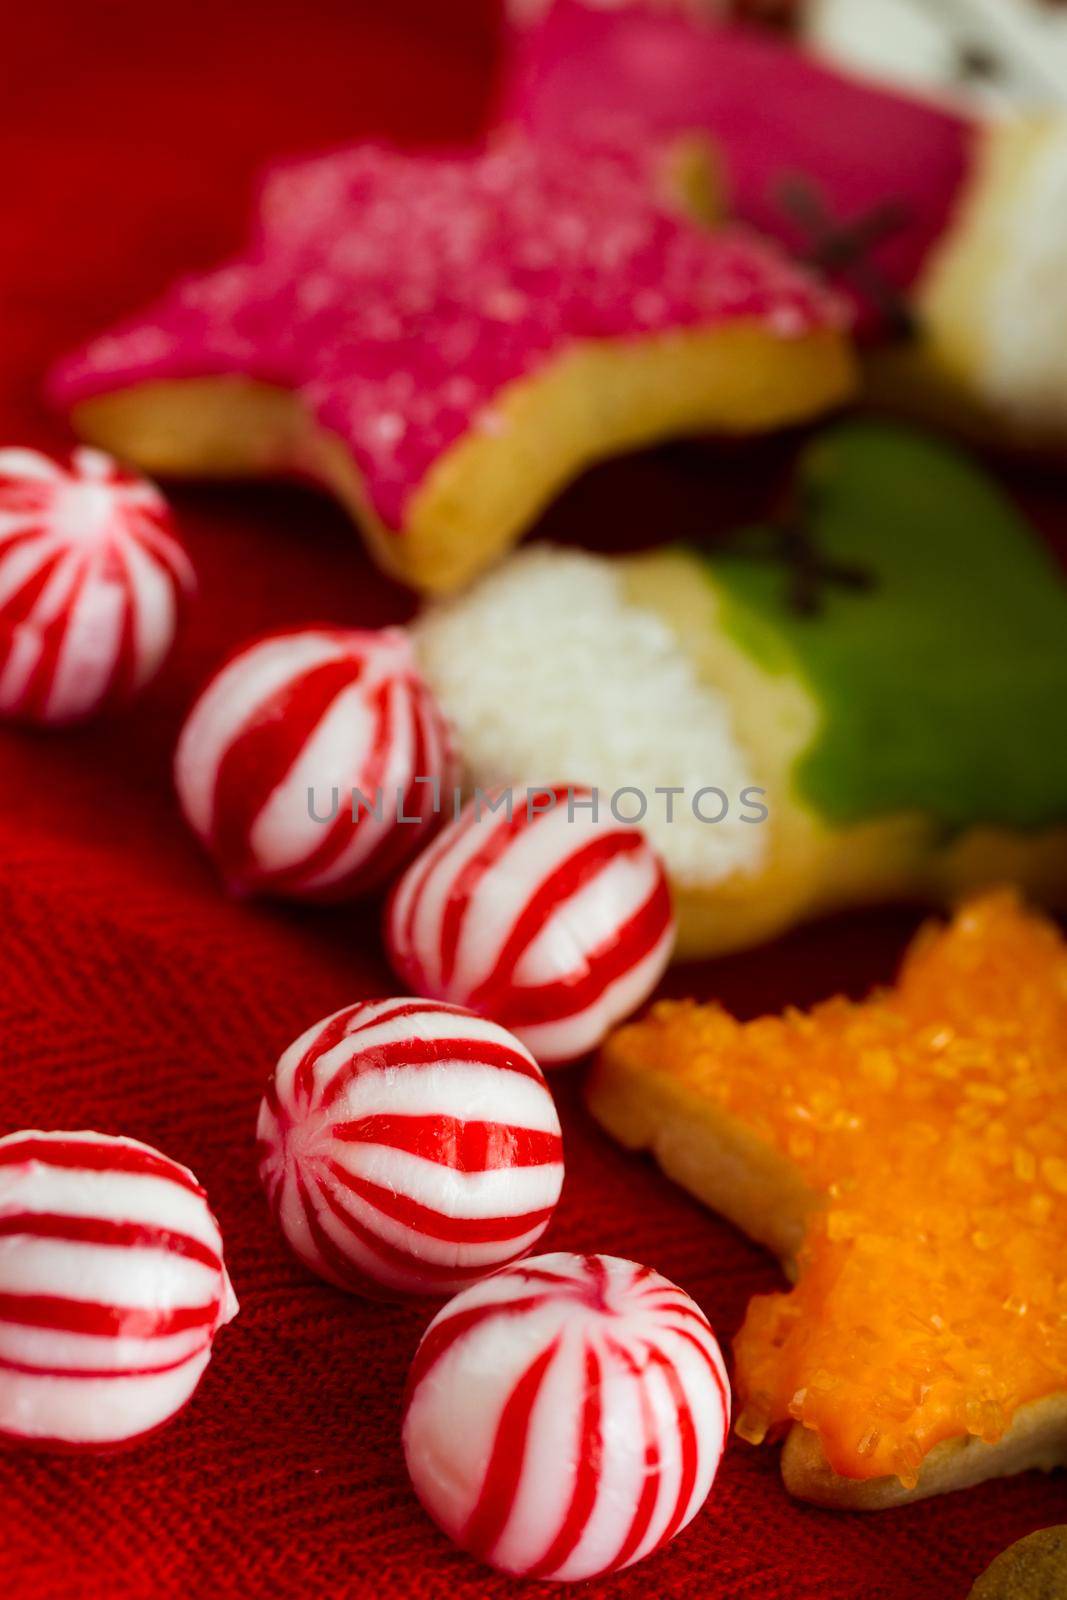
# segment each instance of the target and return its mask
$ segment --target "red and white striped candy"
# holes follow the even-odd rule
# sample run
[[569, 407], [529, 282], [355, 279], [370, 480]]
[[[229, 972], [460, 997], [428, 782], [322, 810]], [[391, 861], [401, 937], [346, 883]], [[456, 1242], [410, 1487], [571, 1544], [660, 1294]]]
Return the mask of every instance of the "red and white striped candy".
[[99, 1134], [31, 1131], [0, 1138], [0, 1438], [43, 1448], [89, 1448], [129, 1441], [160, 1427], [190, 1399], [209, 1361], [214, 1335], [239, 1309], [223, 1262], [222, 1241], [204, 1192], [188, 1169], [136, 1140]]
[[536, 1063], [520, 1043], [498, 1026], [451, 1005], [411, 999], [361, 1001], [310, 1028], [282, 1056], [261, 1107], [258, 1129], [260, 1173], [279, 1224], [294, 1252], [320, 1275], [342, 1287], [373, 1295], [446, 1295], [522, 1255], [543, 1235], [558, 1200], [563, 1178], [562, 1139], [554, 1100]]
[[[657, 855], [637, 827], [614, 820], [601, 801], [596, 817], [581, 805], [589, 790], [538, 790], [532, 802], [521, 789], [514, 792], [511, 817], [476, 797], [409, 868], [394, 890], [385, 917], [389, 958], [397, 975], [416, 992], [464, 1005], [503, 1024], [523, 1041], [544, 1067], [582, 1056], [648, 997], [668, 964], [675, 928], [665, 872]], [[550, 792], [555, 799], [554, 809], [540, 809]], [[492, 804], [504, 790], [487, 797]]]
[[0, 716], [43, 724], [58, 724], [84, 718], [135, 693], [155, 674], [172, 645], [181, 601], [195, 587], [192, 566], [175, 534], [165, 502], [154, 485], [124, 470], [100, 451], [78, 448], [65, 466], [30, 448], [0, 449]]
[[411, 1365], [402, 1436], [409, 1474], [425, 1509], [451, 1539], [500, 1571], [529, 1578], [584, 1582], [630, 1565], [662, 1547], [692, 1519], [709, 1493], [726, 1441], [730, 1415], [729, 1386], [718, 1345], [705, 1316], [688, 1295], [653, 1270], [611, 1256], [559, 1254], [537, 1256], [500, 1272], [455, 1297], [430, 1324]]
[[452, 743], [445, 723], [416, 667], [404, 630], [350, 630], [323, 626], [274, 634], [245, 647], [217, 672], [193, 708], [182, 731], [175, 757], [176, 785], [186, 817], [234, 889], [313, 899], [343, 899], [374, 887], [411, 857], [439, 820], [441, 792], [454, 782]]

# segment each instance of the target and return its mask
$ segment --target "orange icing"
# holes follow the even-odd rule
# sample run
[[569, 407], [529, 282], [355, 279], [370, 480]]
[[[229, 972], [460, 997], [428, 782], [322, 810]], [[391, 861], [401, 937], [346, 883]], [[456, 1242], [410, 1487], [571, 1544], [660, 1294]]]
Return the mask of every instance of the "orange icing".
[[898, 986], [857, 1004], [838, 997], [812, 1009], [739, 1024], [716, 1006], [662, 1005], [634, 1032], [648, 1032], [646, 1059], [678, 1072], [793, 1162], [826, 1203], [809, 1221], [793, 1290], [754, 1297], [735, 1345], [741, 1434], [755, 1443], [794, 1420], [818, 1432], [829, 1465], [853, 1479], [895, 1474], [910, 1487], [928, 1450], [944, 1439], [969, 1433], [995, 1442], [1021, 1404], [1067, 1388], [1067, 949], [1055, 927], [1002, 892], [974, 900], [948, 925], [923, 928], [906, 956]]

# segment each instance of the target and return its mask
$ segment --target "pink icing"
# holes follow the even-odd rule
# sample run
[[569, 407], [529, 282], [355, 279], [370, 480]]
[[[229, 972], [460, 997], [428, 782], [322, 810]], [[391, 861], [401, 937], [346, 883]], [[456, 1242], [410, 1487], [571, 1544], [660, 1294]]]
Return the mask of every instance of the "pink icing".
[[318, 420], [348, 445], [382, 521], [399, 532], [409, 498], [442, 452], [473, 428], [491, 432], [502, 424], [492, 402], [506, 384], [536, 370], [576, 339], [631, 337], [755, 318], [784, 339], [845, 320], [842, 305], [810, 276], [744, 230], [708, 231], [675, 211], [666, 195], [662, 167], [642, 144], [615, 131], [611, 142], [532, 143], [516, 136], [474, 157], [408, 156], [370, 145], [275, 168], [262, 184], [253, 236], [245, 253], [211, 274], [183, 280], [151, 308], [64, 361], [52, 376], [51, 392], [63, 405], [148, 380], [235, 373], [297, 389]]
[[[693, 22], [684, 15], [656, 14], [640, 7], [606, 11], [574, 0], [557, 0], [542, 23], [516, 35], [504, 93], [504, 113], [541, 137], [569, 137], [590, 118], [624, 111], [658, 136], [695, 128], [709, 133], [720, 151], [732, 214], [797, 252], [811, 241], [781, 201], [782, 179], [801, 177], [816, 189], [834, 219], [854, 220], [889, 200], [904, 202], [907, 222], [871, 252], [882, 274], [897, 289], [912, 285], [946, 226], [972, 161], [974, 124], [947, 109], [849, 77], [762, 33]], [[869, 332], [877, 331], [880, 320], [870, 299], [843, 280]]]

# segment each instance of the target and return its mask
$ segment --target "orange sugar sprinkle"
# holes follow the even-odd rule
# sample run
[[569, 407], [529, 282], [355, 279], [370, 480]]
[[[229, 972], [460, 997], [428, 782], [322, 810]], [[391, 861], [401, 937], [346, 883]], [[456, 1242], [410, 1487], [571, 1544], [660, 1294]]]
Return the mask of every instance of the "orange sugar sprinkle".
[[857, 1004], [838, 997], [812, 1009], [740, 1024], [716, 1006], [664, 1003], [627, 1031], [627, 1052], [658, 1072], [675, 1075], [774, 1147], [826, 1201], [808, 1223], [793, 1290], [754, 1297], [735, 1346], [741, 1434], [757, 1443], [794, 1420], [818, 1432], [829, 1466], [854, 1479], [894, 1474], [912, 1486], [926, 1453], [943, 1439], [970, 1434], [995, 1442], [1021, 1404], [1067, 1388], [1067, 946], [1053, 924], [1022, 908], [1014, 894], [998, 891], [965, 905], [948, 927], [929, 925], [913, 940], [896, 987]]

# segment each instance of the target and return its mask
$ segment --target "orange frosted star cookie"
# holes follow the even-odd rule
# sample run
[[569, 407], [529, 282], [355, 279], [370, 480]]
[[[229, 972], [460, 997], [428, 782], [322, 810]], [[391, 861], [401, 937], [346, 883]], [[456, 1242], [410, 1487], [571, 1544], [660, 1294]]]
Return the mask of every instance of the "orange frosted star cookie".
[[668, 1002], [609, 1038], [590, 1082], [593, 1114], [625, 1145], [651, 1148], [668, 1174], [780, 1255], [796, 1285], [789, 1291], [754, 1297], [735, 1345], [740, 1433], [754, 1443], [787, 1432], [782, 1471], [787, 1487], [803, 1499], [870, 1510], [1033, 1467], [1067, 1464], [1067, 945], [1055, 927], [1000, 891], [965, 904], [949, 926], [926, 926], [911, 944], [897, 986], [857, 1003], [837, 997], [813, 1008], [739, 1023], [718, 1006]]

